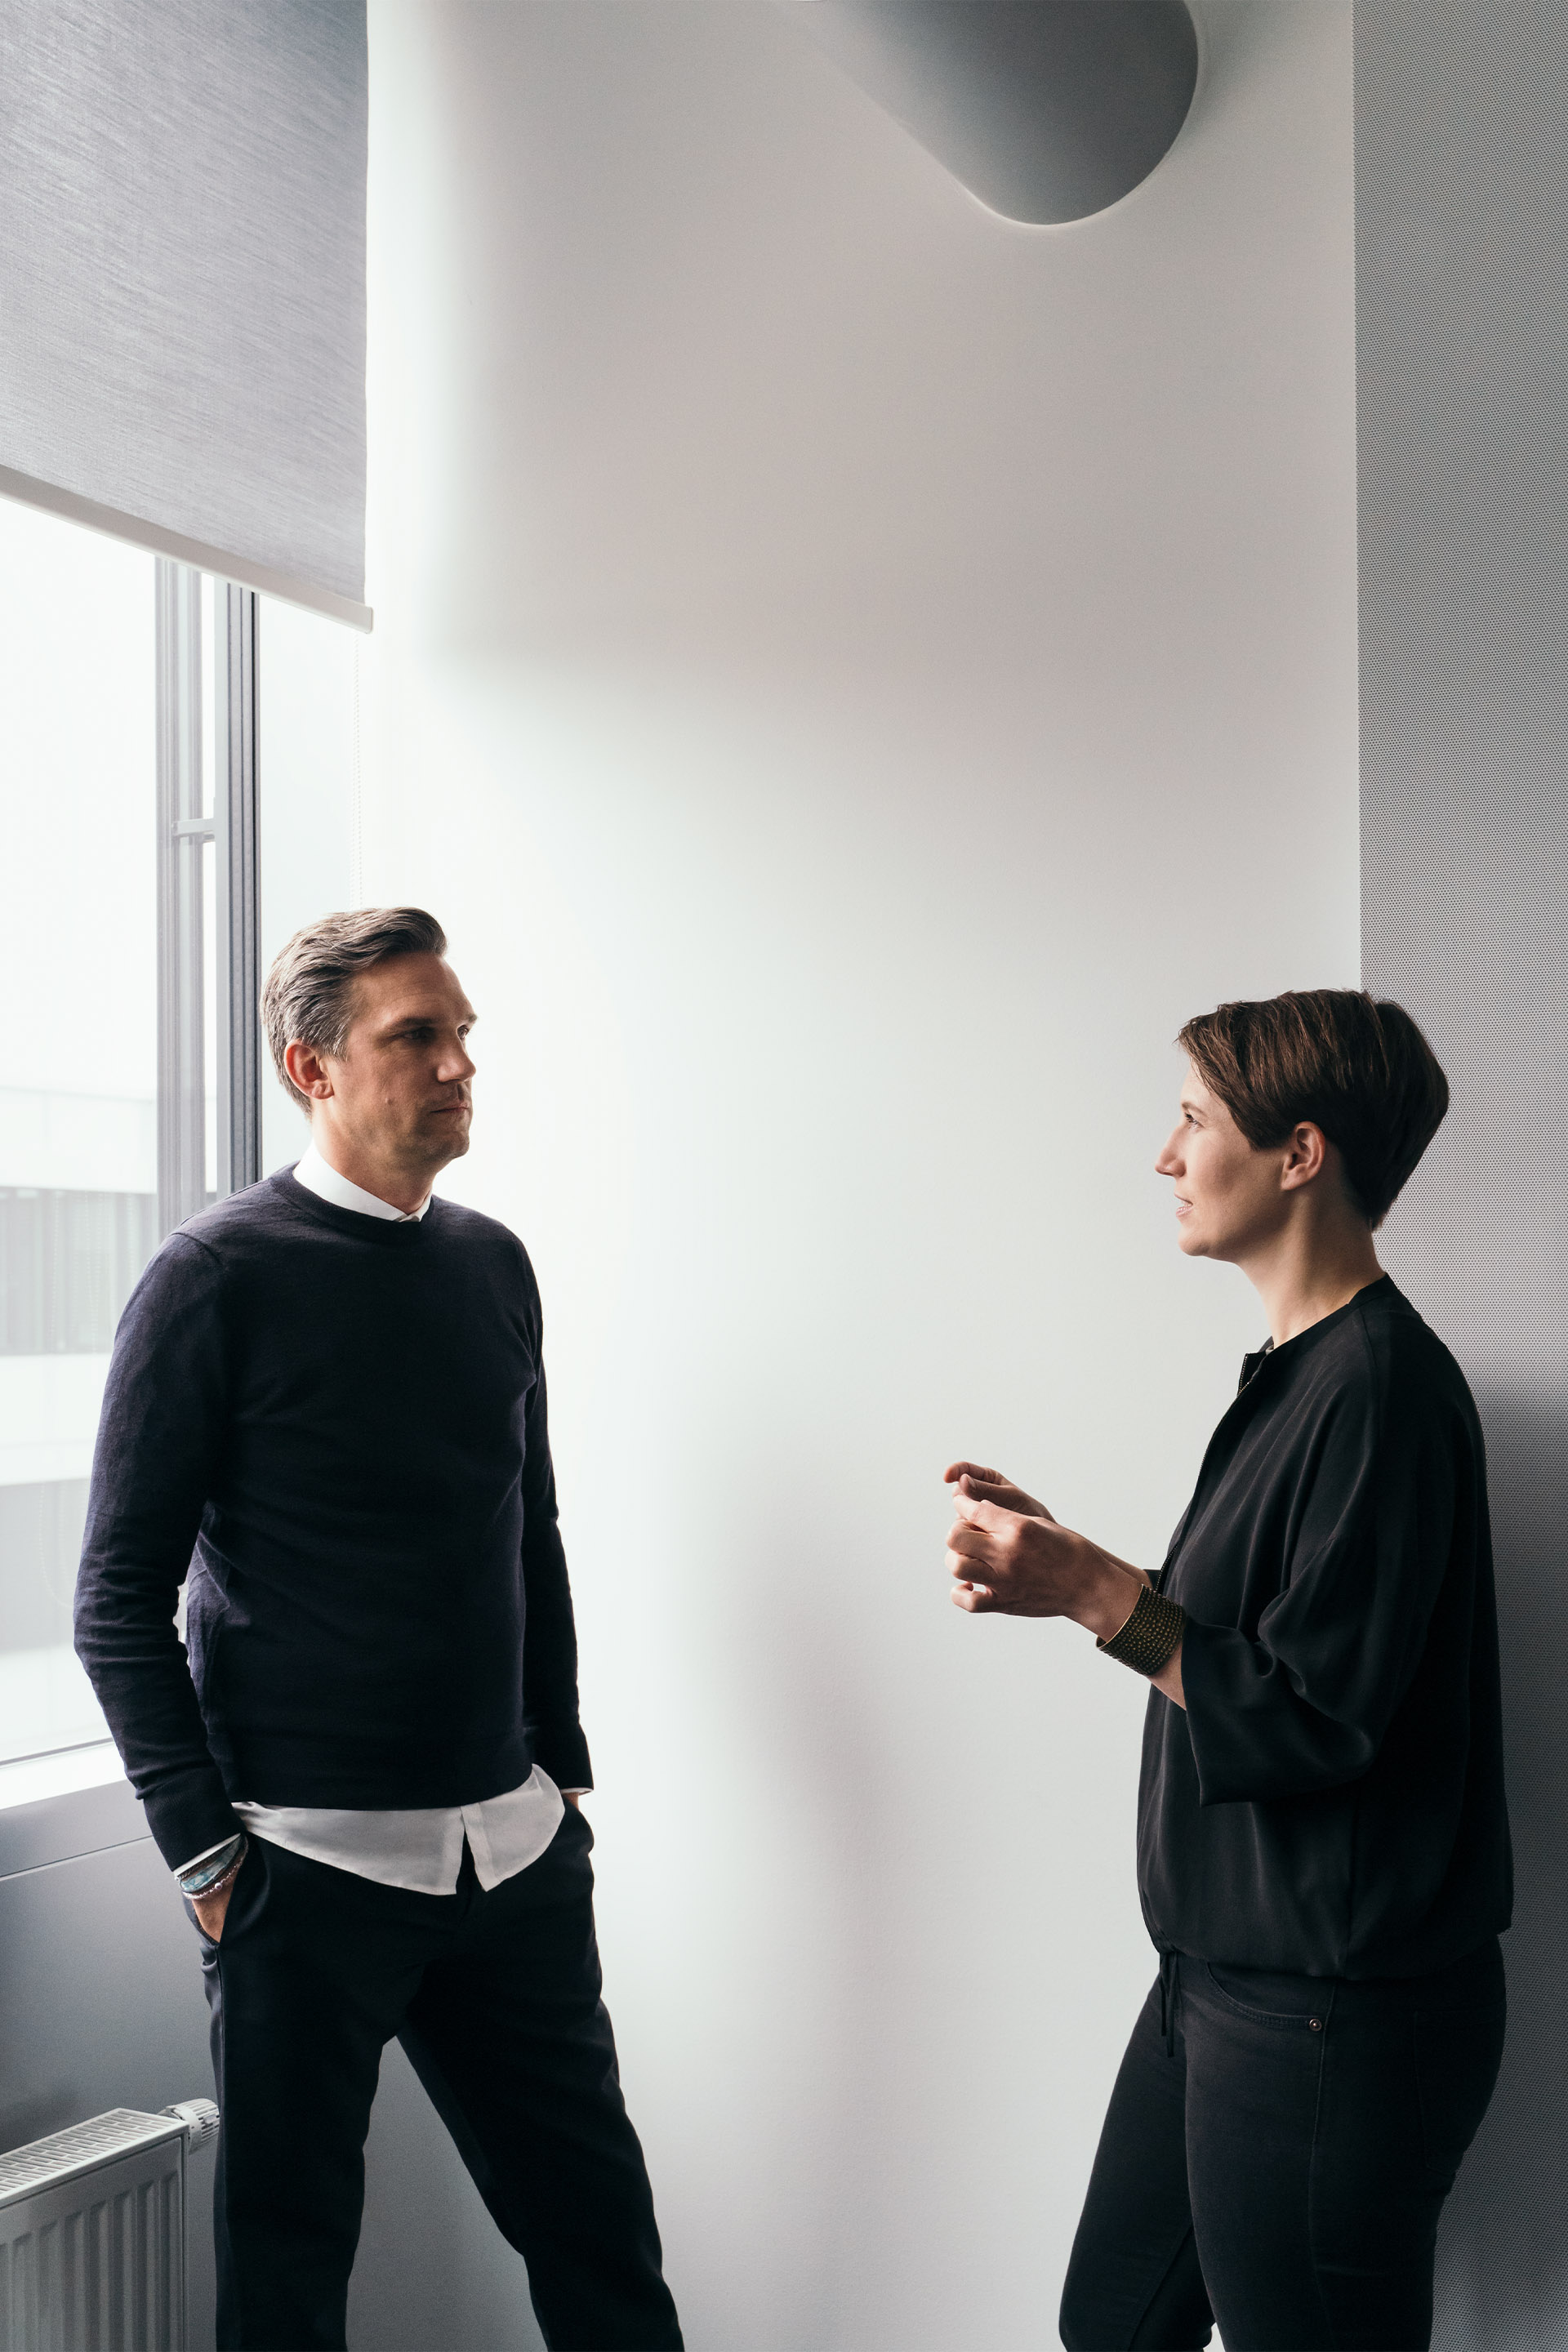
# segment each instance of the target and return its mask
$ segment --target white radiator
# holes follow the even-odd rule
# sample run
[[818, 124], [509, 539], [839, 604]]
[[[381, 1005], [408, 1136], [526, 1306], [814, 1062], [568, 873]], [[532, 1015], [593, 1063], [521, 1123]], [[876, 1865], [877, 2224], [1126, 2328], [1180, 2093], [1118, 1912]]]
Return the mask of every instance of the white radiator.
[[153, 2115], [118, 2108], [0, 2156], [0, 2352], [185, 2352], [184, 2196], [187, 2150], [216, 2136], [219, 2112], [211, 2102], [198, 2098]]

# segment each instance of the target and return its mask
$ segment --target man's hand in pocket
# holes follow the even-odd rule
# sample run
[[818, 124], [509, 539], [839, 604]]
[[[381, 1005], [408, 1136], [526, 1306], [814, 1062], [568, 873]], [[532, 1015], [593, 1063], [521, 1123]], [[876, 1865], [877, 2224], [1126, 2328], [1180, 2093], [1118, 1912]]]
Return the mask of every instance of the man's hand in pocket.
[[236, 1883], [232, 1880], [215, 1894], [199, 1898], [191, 1898], [191, 1906], [204, 1933], [216, 1944], [221, 1940], [224, 1923]]

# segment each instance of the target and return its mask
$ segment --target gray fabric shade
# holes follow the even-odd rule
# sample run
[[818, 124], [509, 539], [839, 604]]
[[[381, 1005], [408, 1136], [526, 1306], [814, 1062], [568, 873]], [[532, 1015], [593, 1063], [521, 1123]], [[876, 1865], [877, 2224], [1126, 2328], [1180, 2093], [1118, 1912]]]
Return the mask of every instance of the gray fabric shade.
[[29, 499], [227, 577], [368, 625], [363, 604], [366, 79], [365, 0], [0, 0], [0, 493]]

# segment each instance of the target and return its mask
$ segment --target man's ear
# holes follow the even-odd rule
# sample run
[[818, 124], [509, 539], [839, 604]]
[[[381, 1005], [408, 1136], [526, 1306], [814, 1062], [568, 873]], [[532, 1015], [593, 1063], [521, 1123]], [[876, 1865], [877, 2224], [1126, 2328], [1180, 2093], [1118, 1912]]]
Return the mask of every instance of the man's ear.
[[334, 1091], [328, 1071], [325, 1059], [317, 1049], [301, 1041], [292, 1040], [287, 1045], [284, 1055], [284, 1066], [291, 1081], [300, 1093], [314, 1100], [328, 1099]]

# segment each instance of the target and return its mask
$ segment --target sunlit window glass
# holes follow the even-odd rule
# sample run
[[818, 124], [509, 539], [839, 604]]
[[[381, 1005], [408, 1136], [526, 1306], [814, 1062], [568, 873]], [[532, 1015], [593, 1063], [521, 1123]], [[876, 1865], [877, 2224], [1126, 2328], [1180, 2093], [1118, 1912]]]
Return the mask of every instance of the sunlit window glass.
[[154, 559], [24, 507], [0, 500], [0, 1760], [102, 1738], [102, 1720], [70, 1647], [70, 1610], [99, 1405], [115, 1324], [128, 1293], [157, 1243]]
[[[231, 914], [235, 814], [231, 691], [236, 622], [227, 587], [20, 505], [0, 501], [0, 1762], [101, 1740], [105, 1727], [71, 1647], [71, 1605], [97, 1420], [115, 1326], [131, 1289], [166, 1230], [249, 1175], [236, 1166], [234, 1021], [256, 1023]], [[344, 629], [270, 601], [260, 626], [260, 970], [296, 928], [325, 911], [356, 903], [357, 643]], [[267, 1073], [261, 1084], [263, 1168], [291, 1162], [304, 1147], [305, 1124]]]

